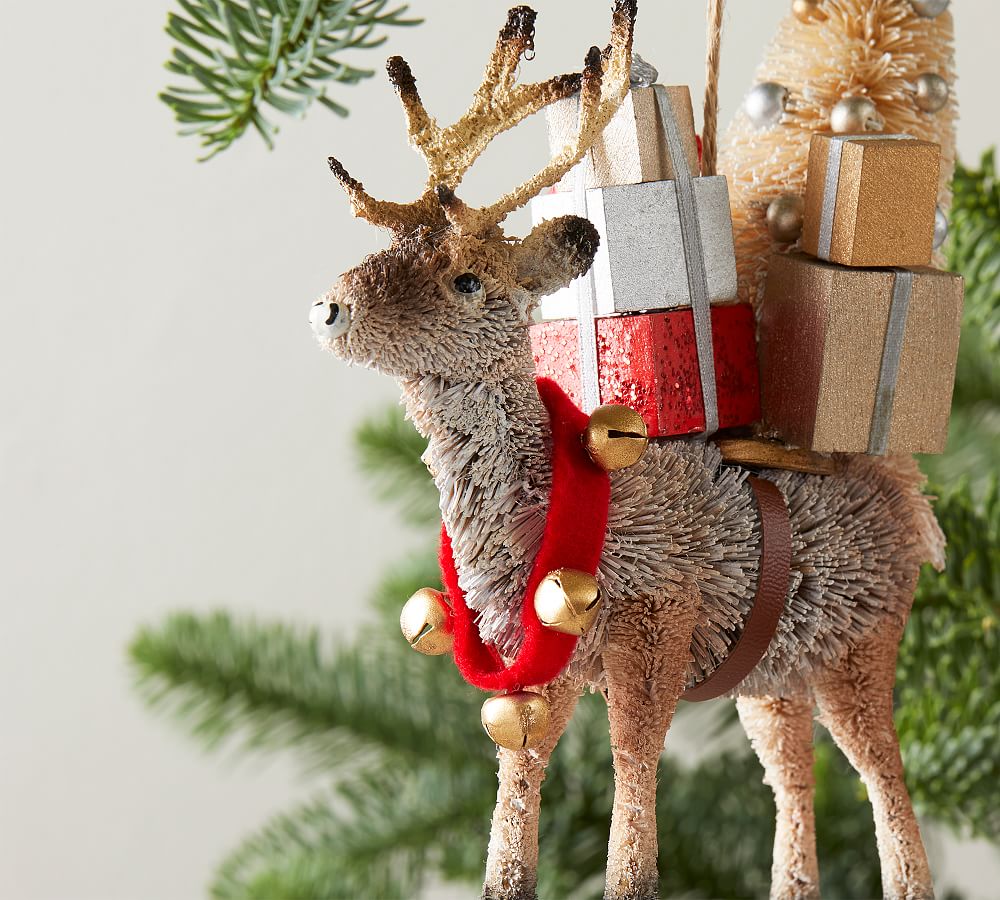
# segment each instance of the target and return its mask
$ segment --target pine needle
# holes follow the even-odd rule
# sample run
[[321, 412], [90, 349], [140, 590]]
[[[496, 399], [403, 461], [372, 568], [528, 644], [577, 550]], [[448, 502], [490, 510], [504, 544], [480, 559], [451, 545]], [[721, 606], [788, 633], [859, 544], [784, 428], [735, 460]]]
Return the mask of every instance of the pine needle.
[[278, 129], [264, 114], [267, 107], [287, 115], [302, 117], [315, 100], [338, 115], [346, 115], [348, 109], [325, 95], [329, 84], [353, 85], [373, 74], [373, 70], [356, 68], [339, 58], [343, 50], [373, 48], [385, 42], [384, 27], [417, 25], [421, 20], [404, 18], [407, 5], [384, 11], [390, 0], [177, 0], [179, 10], [169, 13], [165, 31], [176, 42], [165, 68], [184, 80], [161, 93], [159, 98], [173, 110], [182, 135], [197, 135], [206, 151], [203, 161], [226, 149], [252, 127], [271, 149]]
[[[462, 681], [448, 660], [419, 657], [396, 632], [391, 641], [373, 633], [352, 646], [335, 649], [314, 629], [236, 620], [224, 611], [204, 616], [175, 612], [159, 627], [142, 629], [131, 644], [130, 655], [140, 694], [152, 709], [171, 715], [209, 750], [232, 738], [242, 752], [294, 751], [308, 765], [338, 772], [373, 752], [411, 759], [423, 757], [432, 750], [441, 764], [474, 762], [489, 767], [490, 753], [478, 723], [478, 694]], [[439, 706], [468, 711], [446, 734], [441, 729]]]
[[391, 407], [363, 422], [355, 434], [356, 455], [360, 468], [370, 479], [378, 497], [397, 506], [404, 519], [412, 525], [431, 525], [440, 522], [439, 498], [429, 474], [420, 457], [426, 448], [426, 442], [406, 420], [400, 407]]

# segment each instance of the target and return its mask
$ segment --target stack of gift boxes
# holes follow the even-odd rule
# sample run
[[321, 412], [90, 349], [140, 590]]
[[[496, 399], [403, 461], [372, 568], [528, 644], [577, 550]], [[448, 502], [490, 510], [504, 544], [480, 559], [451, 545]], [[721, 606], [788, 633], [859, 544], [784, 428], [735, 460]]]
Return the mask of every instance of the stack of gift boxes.
[[[541, 302], [542, 321], [531, 329], [537, 375], [553, 378], [586, 411], [607, 403], [625, 404], [641, 414], [651, 437], [703, 433], [756, 423], [760, 410], [754, 315], [749, 306], [736, 303], [737, 283], [728, 187], [724, 176], [700, 177], [698, 146], [688, 88], [655, 85], [634, 87], [597, 143], [557, 187], [532, 201], [534, 222], [572, 213], [590, 218], [600, 234], [600, 246], [591, 271]], [[577, 129], [579, 100], [571, 97], [550, 107], [547, 116], [550, 143], [555, 152], [570, 142]]]
[[[762, 422], [762, 434], [796, 447], [822, 452], [886, 453], [941, 452], [945, 445], [957, 355], [964, 286], [961, 276], [931, 268], [940, 167], [940, 146], [903, 135], [814, 135], [810, 147], [801, 251], [773, 256], [757, 324], [750, 306], [738, 303], [733, 239], [727, 182], [722, 176], [702, 177], [688, 88], [655, 85], [634, 87], [598, 142], [560, 184], [531, 203], [535, 223], [569, 213], [589, 217], [601, 236], [592, 271], [541, 301], [541, 322], [530, 329], [537, 375], [553, 378], [586, 412], [603, 403], [625, 404], [640, 413], [651, 436], [702, 435]], [[571, 97], [548, 108], [549, 143], [555, 153], [570, 142], [577, 128], [579, 100]]]
[[939, 145], [900, 135], [816, 135], [810, 146], [801, 248], [805, 251], [771, 258], [759, 329], [764, 432], [796, 446], [822, 452], [899, 453], [940, 452], [944, 449], [955, 373], [963, 298], [963, 278], [931, 267], [940, 161]]

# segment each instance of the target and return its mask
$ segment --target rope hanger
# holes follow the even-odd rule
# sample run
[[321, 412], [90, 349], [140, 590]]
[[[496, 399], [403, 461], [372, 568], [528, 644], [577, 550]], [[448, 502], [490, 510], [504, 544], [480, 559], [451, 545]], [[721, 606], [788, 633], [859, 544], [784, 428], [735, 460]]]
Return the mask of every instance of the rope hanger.
[[702, 176], [712, 176], [717, 173], [718, 96], [721, 39], [724, 11], [724, 0], [709, 0], [707, 14], [706, 80], [703, 110], [702, 159]]

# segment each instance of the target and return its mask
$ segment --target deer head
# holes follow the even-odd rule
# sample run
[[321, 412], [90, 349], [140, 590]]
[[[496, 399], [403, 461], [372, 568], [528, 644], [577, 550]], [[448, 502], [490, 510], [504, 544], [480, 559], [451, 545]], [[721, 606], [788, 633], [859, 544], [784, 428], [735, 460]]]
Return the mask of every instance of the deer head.
[[[319, 340], [340, 357], [402, 379], [434, 375], [446, 378], [489, 378], [523, 342], [524, 331], [538, 298], [563, 286], [589, 269], [598, 245], [597, 232], [588, 220], [571, 215], [540, 224], [523, 240], [506, 238], [499, 225], [506, 216], [569, 172], [603, 130], [628, 91], [632, 39], [636, 0], [615, 0], [610, 44], [603, 52], [593, 46], [587, 54], [583, 71], [532, 84], [515, 84], [521, 55], [533, 49], [535, 11], [523, 6], [511, 9], [470, 107], [455, 124], [442, 128], [425, 110], [408, 64], [399, 56], [388, 60], [387, 71], [404, 107], [410, 143], [424, 158], [429, 175], [422, 195], [410, 204], [374, 200], [334, 157], [329, 166], [347, 193], [355, 214], [392, 232], [392, 244], [347, 272], [313, 307], [310, 318]], [[494, 137], [553, 102], [580, 92], [579, 126], [575, 140], [560, 151], [538, 173], [488, 207], [471, 208], [455, 195], [462, 177]]]

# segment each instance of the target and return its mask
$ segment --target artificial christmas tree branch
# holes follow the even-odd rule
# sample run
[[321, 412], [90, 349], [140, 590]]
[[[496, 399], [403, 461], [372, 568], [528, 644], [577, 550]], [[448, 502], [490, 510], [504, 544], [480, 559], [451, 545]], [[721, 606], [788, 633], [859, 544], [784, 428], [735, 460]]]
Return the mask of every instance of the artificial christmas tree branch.
[[1000, 732], [1000, 671], [992, 662], [1000, 653], [1000, 501], [995, 477], [981, 505], [974, 502], [966, 485], [941, 497], [935, 508], [949, 540], [947, 569], [941, 573], [925, 572], [900, 652], [897, 687], [897, 725], [915, 803], [924, 813], [953, 828], [996, 841], [1000, 840], [1000, 760], [996, 752], [995, 735]]
[[[427, 666], [411, 655], [385, 651], [385, 641], [371, 640], [334, 653], [314, 629], [298, 629], [278, 624], [262, 625], [249, 621], [238, 622], [221, 612], [206, 618], [176, 612], [160, 629], [143, 629], [129, 648], [142, 696], [152, 708], [174, 714], [194, 736], [211, 747], [236, 736], [244, 748], [257, 752], [293, 749], [309, 766], [336, 766], [349, 748], [373, 749], [407, 756], [426, 744], [437, 734], [433, 706], [446, 690], [452, 698], [472, 691], [454, 680], [443, 660]], [[463, 735], [456, 733], [442, 753], [442, 762], [464, 763], [471, 759], [490, 760], [474, 719]], [[400, 716], [372, 715], [386, 698], [405, 689], [409, 701], [396, 709]]]
[[966, 324], [982, 328], [988, 352], [1000, 347], [1000, 186], [995, 165], [995, 147], [984, 153], [977, 169], [958, 164], [953, 185], [955, 205], [950, 234], [945, 250], [949, 267], [964, 274], [967, 280], [966, 303]]
[[422, 20], [405, 18], [406, 5], [386, 10], [389, 0], [177, 0], [182, 11], [169, 13], [166, 31], [177, 43], [165, 68], [186, 79], [181, 85], [168, 87], [159, 97], [174, 111], [182, 135], [197, 135], [206, 151], [205, 160], [226, 149], [252, 126], [270, 148], [277, 130], [265, 113], [265, 107], [299, 117], [316, 101], [342, 117], [349, 110], [325, 94], [329, 83], [351, 85], [374, 74], [372, 70], [357, 68], [340, 60], [344, 50], [375, 48], [387, 39], [377, 29], [418, 24]]
[[438, 496], [421, 457], [428, 444], [404, 418], [399, 408], [387, 408], [380, 417], [374, 417], [363, 422], [355, 435], [356, 457], [361, 470], [370, 477], [379, 499], [392, 499], [405, 520], [413, 524], [430, 524], [437, 521], [439, 516]]
[[462, 839], [463, 832], [480, 830], [482, 777], [474, 770], [422, 769], [416, 777], [410, 772], [388, 769], [383, 765], [356, 773], [335, 791], [286, 814], [279, 815], [240, 845], [221, 865], [210, 889], [215, 900], [245, 900], [249, 897], [351, 898], [413, 898], [439, 854], [436, 844]]

